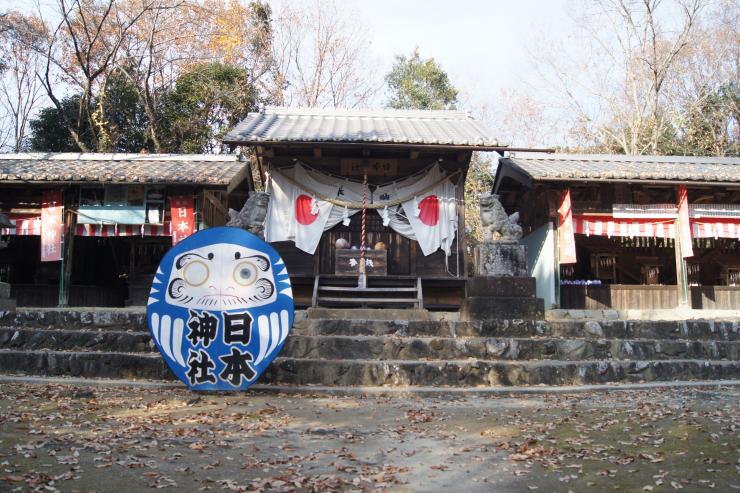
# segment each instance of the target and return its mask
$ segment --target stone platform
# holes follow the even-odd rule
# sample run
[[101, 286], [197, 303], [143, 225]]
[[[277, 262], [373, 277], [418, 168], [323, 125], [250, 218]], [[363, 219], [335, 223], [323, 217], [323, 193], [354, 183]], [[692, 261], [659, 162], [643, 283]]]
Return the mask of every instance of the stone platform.
[[16, 300], [10, 297], [10, 284], [4, 282], [0, 282], [0, 312], [13, 311], [16, 309]]
[[[548, 320], [496, 319], [476, 322], [424, 317], [421, 311], [415, 320], [390, 319], [391, 314], [375, 317], [370, 309], [355, 314], [349, 310], [340, 314], [318, 311], [300, 314], [283, 351], [259, 382], [279, 386], [293, 385], [340, 386], [427, 386], [473, 388], [481, 386], [564, 385], [729, 379], [740, 379], [740, 322], [708, 321]], [[104, 378], [173, 379], [171, 373], [151, 341], [143, 312], [129, 311], [23, 310], [0, 317], [0, 372], [7, 374], [56, 375]], [[522, 292], [526, 292], [528, 281], [522, 281]]]
[[543, 319], [545, 314], [544, 305], [544, 300], [536, 297], [536, 281], [534, 277], [489, 277], [477, 276], [469, 279], [467, 285], [467, 293], [461, 307], [461, 319], [472, 321], [482, 321], [494, 319], [527, 319], [534, 320]]
[[512, 243], [496, 242], [497, 243], [483, 243], [475, 247], [474, 252], [474, 272], [479, 276], [504, 277], [525, 277], [528, 275], [527, 270], [527, 246], [516, 243]]

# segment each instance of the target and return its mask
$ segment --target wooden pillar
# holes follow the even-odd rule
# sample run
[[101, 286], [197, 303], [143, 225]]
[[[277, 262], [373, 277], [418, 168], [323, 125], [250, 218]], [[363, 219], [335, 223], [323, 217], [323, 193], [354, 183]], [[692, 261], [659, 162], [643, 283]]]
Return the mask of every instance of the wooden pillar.
[[64, 215], [64, 222], [62, 252], [62, 266], [60, 274], [60, 285], [59, 298], [58, 302], [60, 307], [65, 307], [69, 306], [69, 296], [72, 270], [75, 232], [77, 221], [77, 217], [73, 210], [75, 206], [76, 189], [72, 188], [63, 191]]
[[462, 277], [466, 279], [468, 278], [467, 238], [465, 226], [466, 217], [465, 212], [466, 203], [465, 200], [465, 185], [467, 173], [467, 165], [465, 171], [460, 177], [456, 191], [459, 196], [459, 200], [457, 200], [458, 223], [457, 234], [457, 252], [456, 259], [457, 263], [456, 274], [460, 278], [460, 270], [462, 270]]
[[675, 224], [675, 232], [676, 232], [674, 241], [675, 249], [674, 247], [676, 266], [677, 286], [677, 292], [678, 308], [688, 308], [689, 306], [687, 283], [686, 263], [683, 257], [680, 234], [680, 219], [677, 218]]
[[[692, 244], [684, 245], [682, 241], [682, 237], [683, 229], [690, 229], [690, 224], [683, 223], [689, 221], [688, 206], [688, 195], [685, 186], [678, 186], [676, 189], [677, 218], [675, 224], [675, 251], [677, 286], [677, 292], [678, 308], [685, 308], [689, 307], [687, 280], [686, 263], [684, 259], [684, 252], [692, 252]], [[690, 233], [686, 235], [689, 242], [691, 238]]]

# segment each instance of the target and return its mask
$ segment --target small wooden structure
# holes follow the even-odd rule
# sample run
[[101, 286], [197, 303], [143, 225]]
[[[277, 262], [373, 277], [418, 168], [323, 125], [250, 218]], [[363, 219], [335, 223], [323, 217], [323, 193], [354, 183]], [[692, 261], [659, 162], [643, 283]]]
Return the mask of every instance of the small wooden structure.
[[[15, 228], [0, 229], [0, 239], [8, 245], [0, 250], [0, 281], [11, 283], [11, 293], [19, 306], [58, 306], [112, 307], [146, 303], [153, 275], [162, 257], [172, 244], [171, 210], [173, 197], [190, 197], [194, 206], [194, 219], [197, 227], [218, 226], [226, 223], [228, 207], [243, 203], [252, 186], [246, 163], [233, 156], [116, 154], [0, 154], [0, 211], [8, 215]], [[63, 204], [62, 261], [41, 261], [43, 197], [50, 192], [59, 192]]]
[[[260, 112], [251, 114], [224, 138], [224, 143], [235, 146], [248, 146], [254, 149], [261, 174], [264, 180], [272, 170], [288, 169], [299, 163], [311, 170], [361, 182], [366, 173], [370, 189], [418, 174], [436, 164], [455, 182], [458, 223], [457, 235], [448, 256], [441, 250], [423, 256], [417, 242], [388, 228], [377, 213], [366, 214], [366, 244], [372, 246], [381, 241], [385, 246], [384, 260], [386, 264], [383, 272], [370, 272], [369, 284], [376, 292], [367, 291], [366, 304], [393, 306], [392, 302], [377, 302], [378, 293], [398, 292], [398, 299], [409, 299], [409, 292], [416, 296], [417, 284], [423, 287], [424, 305], [433, 308], [457, 308], [463, 296], [467, 273], [464, 207], [464, 183], [473, 151], [502, 151], [486, 129], [464, 112], [448, 111], [426, 111], [266, 108]], [[362, 219], [357, 213], [346, 226], [341, 223], [324, 233], [314, 254], [299, 250], [292, 241], [273, 243], [284, 259], [291, 277], [296, 303], [300, 306], [321, 303], [321, 295], [330, 288], [338, 288], [330, 298], [338, 298], [337, 293], [350, 293], [344, 262], [350, 253], [336, 249], [335, 244], [341, 238], [356, 246], [361, 244]]]
[[[537, 275], [538, 289], [552, 307], [594, 309], [609, 308], [662, 309], [689, 306], [695, 308], [740, 309], [740, 283], [736, 280], [740, 262], [740, 158], [706, 158], [671, 156], [622, 156], [513, 153], [500, 161], [494, 186], [507, 210], [519, 210], [527, 244], [531, 252], [530, 266]], [[577, 263], [558, 262], [566, 242], [564, 216], [565, 193], [569, 193]], [[678, 202], [680, 187], [687, 187], [688, 224], [682, 224], [690, 232], [692, 256], [687, 256], [688, 246], [680, 244], [682, 225], [679, 219]]]

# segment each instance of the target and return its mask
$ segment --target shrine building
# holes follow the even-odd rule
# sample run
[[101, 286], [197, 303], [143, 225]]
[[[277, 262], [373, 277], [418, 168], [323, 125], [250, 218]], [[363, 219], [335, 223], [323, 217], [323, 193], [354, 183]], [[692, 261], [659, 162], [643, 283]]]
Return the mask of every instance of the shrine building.
[[600, 309], [672, 309], [680, 306], [698, 309], [740, 309], [740, 158], [554, 154], [512, 152], [500, 160], [493, 189], [508, 210], [520, 211], [528, 253], [530, 274], [536, 277], [538, 296], [544, 298], [547, 308]]
[[33, 153], [29, 154], [0, 154], [0, 219], [5, 224], [0, 226], [0, 282], [10, 283], [10, 294], [18, 306], [43, 307], [61, 306], [114, 307], [145, 305], [155, 270], [165, 252], [175, 243], [198, 229], [226, 224], [228, 207], [240, 207], [252, 187], [247, 163], [232, 155], [76, 154]]
[[[260, 176], [270, 196], [265, 223], [265, 239], [277, 249], [288, 266], [297, 306], [367, 306], [457, 309], [465, 295], [468, 250], [465, 243], [464, 186], [473, 151], [504, 151], [488, 130], [465, 112], [455, 111], [378, 110], [267, 108], [251, 114], [224, 137], [224, 144], [254, 149]], [[360, 266], [366, 266], [367, 287], [357, 290]]]

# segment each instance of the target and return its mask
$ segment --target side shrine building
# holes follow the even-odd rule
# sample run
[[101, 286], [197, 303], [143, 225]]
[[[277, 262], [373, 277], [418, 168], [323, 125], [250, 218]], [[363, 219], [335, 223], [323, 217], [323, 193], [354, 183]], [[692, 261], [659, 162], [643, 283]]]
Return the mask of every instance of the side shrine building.
[[545, 299], [546, 307], [585, 309], [670, 309], [683, 306], [698, 309], [740, 309], [740, 158], [512, 153], [500, 160], [493, 189], [507, 209], [520, 211], [525, 243], [528, 247], [530, 271], [537, 279], [538, 296]]
[[[457, 309], [464, 297], [467, 272], [463, 200], [466, 175], [473, 151], [499, 151], [503, 149], [483, 126], [464, 112], [451, 111], [359, 110], [270, 108], [251, 114], [223, 138], [226, 144], [253, 148], [269, 197], [264, 226], [265, 239], [276, 247], [287, 264], [297, 306], [385, 306]], [[367, 288], [355, 290], [363, 263], [366, 270]]]
[[164, 253], [175, 243], [198, 229], [225, 224], [228, 218], [228, 207], [243, 203], [251, 186], [248, 164], [231, 155], [70, 154], [37, 154], [0, 154], [0, 228], [0, 282], [10, 283], [10, 294], [19, 306], [54, 306], [119, 307], [146, 303], [153, 275]]

